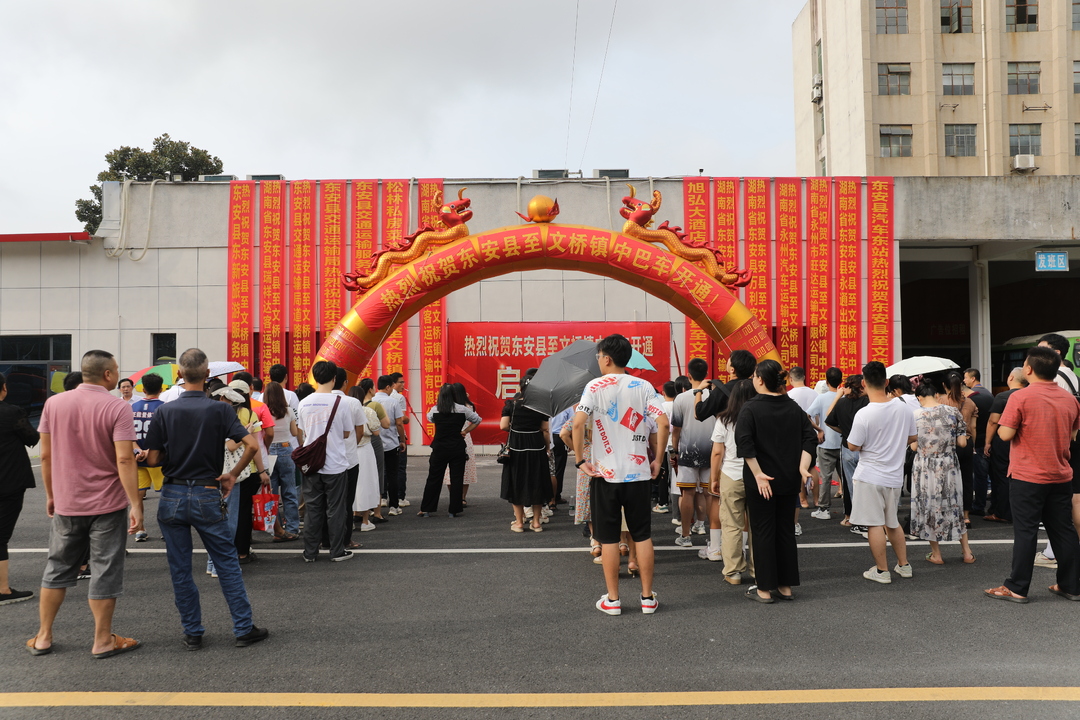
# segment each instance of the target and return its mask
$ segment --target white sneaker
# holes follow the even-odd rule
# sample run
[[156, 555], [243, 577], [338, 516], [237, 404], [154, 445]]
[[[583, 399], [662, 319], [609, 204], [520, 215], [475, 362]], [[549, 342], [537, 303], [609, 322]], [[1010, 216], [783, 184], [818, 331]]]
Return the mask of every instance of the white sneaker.
[[534, 515], [534, 510], [533, 512], [532, 506], [527, 506], [524, 512], [525, 519], [532, 519]]
[[800, 523], [796, 523], [795, 526], [795, 535], [800, 537], [803, 533], [802, 528]]
[[641, 609], [643, 614], [651, 614], [655, 613], [658, 607], [658, 601], [655, 593], [654, 592], [650, 598], [641, 598]]
[[682, 547], [692, 547], [693, 545], [692, 540], [690, 536], [683, 536], [680, 534], [675, 541], [675, 545]]
[[1034, 566], [1053, 569], [1058, 568], [1057, 559], [1048, 558], [1043, 552], [1039, 552], [1035, 555]]
[[913, 572], [910, 563], [902, 566], [898, 564], [894, 566], [893, 571], [897, 573], [901, 578], [913, 578]]
[[704, 535], [706, 534], [706, 530], [704, 526], [704, 521], [698, 521], [693, 524], [691, 530], [692, 534]]
[[380, 507], [387, 507], [388, 503], [386, 498], [382, 498], [380, 501]]
[[401, 515], [403, 511], [398, 507], [389, 507], [386, 514], [394, 516]]
[[672, 525], [680, 525], [682, 524], [681, 519], [673, 517], [671, 521]]
[[811, 513], [811, 517], [822, 520], [831, 520], [831, 514], [829, 510], [820, 508]]
[[607, 594], [604, 594], [596, 603], [596, 608], [609, 615], [621, 615], [621, 600], [610, 601]]
[[360, 531], [365, 532], [372, 531], [376, 529], [376, 525], [373, 523], [367, 522], [369, 523], [362, 523], [360, 526]]
[[710, 551], [707, 547], [699, 550], [698, 557], [705, 560], [714, 561], [714, 562], [723, 560], [722, 553], [718, 550], [714, 550]]
[[399, 507], [409, 507], [411, 506], [411, 502], [404, 498], [402, 498], [399, 502]]
[[548, 507], [544, 506], [541, 511], [542, 517], [547, 518], [551, 517], [553, 515], [553, 511]]
[[891, 575], [888, 570], [884, 571], [879, 571], [875, 566], [873, 566], [863, 573], [864, 578], [883, 584], [891, 584]]
[[345, 549], [344, 554], [336, 557], [332, 557], [329, 559], [333, 562], [338, 562], [347, 560], [353, 558], [353, 551]]

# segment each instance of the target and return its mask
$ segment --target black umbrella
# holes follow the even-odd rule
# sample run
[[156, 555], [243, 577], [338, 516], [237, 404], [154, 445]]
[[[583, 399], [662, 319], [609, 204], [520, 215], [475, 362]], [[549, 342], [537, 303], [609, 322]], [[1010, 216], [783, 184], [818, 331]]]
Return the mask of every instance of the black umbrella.
[[596, 355], [596, 343], [589, 340], [578, 340], [559, 351], [545, 358], [525, 391], [524, 405], [549, 417], [556, 415], [568, 407], [577, 404], [587, 383], [601, 375]]

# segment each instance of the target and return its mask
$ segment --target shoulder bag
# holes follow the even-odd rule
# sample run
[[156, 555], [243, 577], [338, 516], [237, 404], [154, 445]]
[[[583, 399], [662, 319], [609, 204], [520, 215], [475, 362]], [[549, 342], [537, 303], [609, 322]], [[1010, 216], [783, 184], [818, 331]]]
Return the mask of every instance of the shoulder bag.
[[341, 399], [341, 396], [337, 396], [323, 434], [309, 443], [294, 450], [290, 455], [303, 474], [308, 475], [318, 473], [325, 464], [327, 439], [329, 433]]

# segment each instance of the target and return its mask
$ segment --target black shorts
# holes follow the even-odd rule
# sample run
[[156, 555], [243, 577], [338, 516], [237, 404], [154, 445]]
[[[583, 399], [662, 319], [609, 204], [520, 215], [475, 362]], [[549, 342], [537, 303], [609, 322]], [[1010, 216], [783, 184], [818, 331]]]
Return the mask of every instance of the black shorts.
[[602, 544], [620, 543], [623, 515], [631, 538], [637, 543], [651, 538], [651, 483], [643, 481], [623, 483], [610, 483], [601, 478], [594, 477], [591, 481], [590, 491], [592, 510], [593, 538]]

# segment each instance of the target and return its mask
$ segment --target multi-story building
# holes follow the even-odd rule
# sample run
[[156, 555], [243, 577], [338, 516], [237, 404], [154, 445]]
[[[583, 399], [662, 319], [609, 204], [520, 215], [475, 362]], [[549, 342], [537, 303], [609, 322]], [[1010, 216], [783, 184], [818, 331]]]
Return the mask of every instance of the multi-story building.
[[1072, 0], [809, 0], [793, 24], [794, 89], [796, 118], [797, 171], [801, 175], [975, 176], [1020, 173], [1068, 175], [1080, 172], [1080, 3]]

